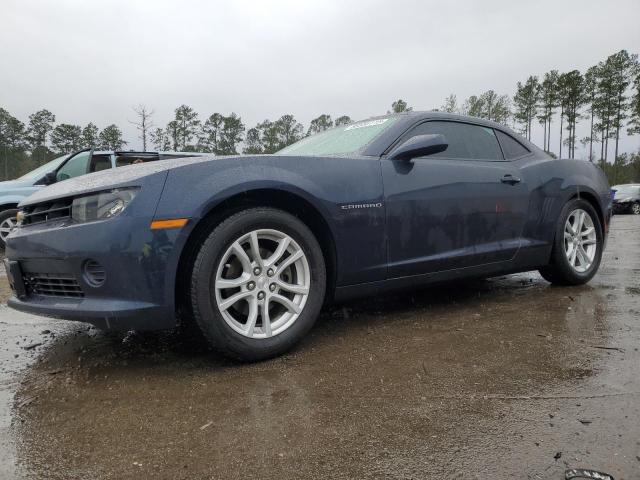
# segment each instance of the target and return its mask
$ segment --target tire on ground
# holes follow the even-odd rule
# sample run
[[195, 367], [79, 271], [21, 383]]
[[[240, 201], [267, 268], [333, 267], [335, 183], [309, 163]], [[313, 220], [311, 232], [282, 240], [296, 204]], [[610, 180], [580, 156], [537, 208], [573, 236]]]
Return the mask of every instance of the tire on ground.
[[[286, 212], [270, 207], [256, 207], [239, 212], [227, 218], [213, 229], [199, 249], [191, 272], [189, 297], [195, 322], [209, 343], [217, 350], [226, 355], [242, 361], [257, 361], [280, 355], [291, 348], [304, 337], [316, 321], [324, 300], [326, 284], [326, 274], [324, 258], [319, 244], [312, 232], [301, 220]], [[217, 305], [215, 293], [215, 282], [219, 264], [228, 248], [243, 235], [257, 229], [273, 229], [289, 235], [300, 247], [308, 260], [310, 274], [309, 295], [299, 316], [287, 329], [271, 337], [257, 339], [245, 336], [237, 332], [227, 324]]]
[[[539, 269], [540, 273], [544, 279], [554, 284], [563, 285], [578, 285], [586, 283], [594, 276], [600, 265], [603, 247], [603, 232], [599, 217], [591, 204], [587, 201], [583, 199], [572, 199], [562, 209], [555, 232], [550, 263], [546, 266]], [[565, 253], [564, 238], [564, 234], [565, 224], [571, 213], [577, 209], [581, 209], [588, 213], [594, 225], [596, 234], [596, 252], [593, 260], [589, 268], [584, 272], [578, 272], [570, 263]]]

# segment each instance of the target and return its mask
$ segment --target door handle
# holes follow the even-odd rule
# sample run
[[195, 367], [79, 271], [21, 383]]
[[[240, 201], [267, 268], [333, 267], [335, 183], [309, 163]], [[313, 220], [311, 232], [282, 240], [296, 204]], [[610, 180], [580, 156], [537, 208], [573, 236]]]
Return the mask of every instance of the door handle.
[[507, 174], [502, 177], [501, 182], [507, 184], [514, 185], [521, 182], [521, 179], [510, 174]]

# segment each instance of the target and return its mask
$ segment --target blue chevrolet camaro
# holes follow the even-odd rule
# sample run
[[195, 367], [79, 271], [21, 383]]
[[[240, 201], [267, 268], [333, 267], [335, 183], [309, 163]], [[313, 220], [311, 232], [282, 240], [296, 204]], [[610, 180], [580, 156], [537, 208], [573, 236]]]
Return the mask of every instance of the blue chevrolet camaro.
[[196, 158], [134, 165], [67, 180], [37, 192], [21, 204], [20, 226], [7, 237], [6, 266], [15, 295], [8, 304], [15, 309], [56, 317], [84, 321], [106, 329], [157, 329], [174, 327], [178, 321], [194, 322], [213, 346], [231, 356], [249, 361], [276, 356], [293, 346], [312, 327], [324, 303], [466, 277], [483, 277], [538, 269], [546, 280], [559, 284], [581, 284], [592, 278], [599, 266], [611, 215], [611, 193], [603, 172], [588, 161], [554, 159], [506, 127], [479, 119], [432, 112], [413, 112], [374, 118], [329, 130], [303, 139], [273, 155]]

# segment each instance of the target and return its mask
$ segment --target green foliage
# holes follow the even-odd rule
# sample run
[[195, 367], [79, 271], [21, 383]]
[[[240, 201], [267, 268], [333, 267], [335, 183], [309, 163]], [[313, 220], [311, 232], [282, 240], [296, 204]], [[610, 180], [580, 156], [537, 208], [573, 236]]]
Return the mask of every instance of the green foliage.
[[58, 124], [53, 130], [51, 134], [51, 142], [55, 150], [61, 153], [69, 153], [81, 149], [82, 131], [80, 126], [68, 124]]
[[455, 94], [450, 94], [445, 100], [444, 104], [442, 105], [440, 109], [445, 112], [450, 113], [458, 113], [459, 109], [457, 103], [457, 98]]
[[53, 131], [53, 125], [55, 122], [55, 115], [45, 109], [43, 109], [29, 116], [28, 139], [31, 150], [42, 146], [46, 146], [46, 142], [48, 134]]
[[17, 149], [24, 148], [24, 139], [25, 129], [24, 124], [10, 114], [7, 110], [0, 108], [0, 146], [5, 146], [11, 149]]
[[[569, 151], [568, 158], [575, 158], [575, 146], [576, 142], [575, 131], [576, 126], [579, 115], [579, 108], [584, 104], [585, 98], [585, 85], [584, 78], [577, 69], [560, 75], [557, 83], [558, 87], [557, 91], [559, 104], [561, 109], [561, 126], [566, 117], [566, 129], [570, 134], [563, 144], [567, 145]], [[562, 140], [562, 130], [560, 139]]]
[[634, 80], [633, 89], [634, 93], [630, 103], [630, 118], [631, 118], [627, 132], [630, 135], [640, 134], [640, 69], [637, 64], [635, 70], [635, 76]]
[[157, 128], [151, 132], [150, 135], [151, 142], [154, 148], [158, 151], [166, 151], [170, 150], [171, 146], [168, 131], [162, 128]]
[[559, 75], [557, 70], [552, 70], [549, 72], [545, 73], [543, 80], [540, 84], [538, 94], [538, 113], [537, 117], [540, 124], [544, 126], [543, 150], [550, 152], [551, 126], [552, 120], [558, 105], [558, 81]]
[[531, 132], [532, 122], [537, 113], [540, 85], [537, 76], [529, 76], [525, 83], [517, 82], [517, 90], [513, 100], [515, 108], [514, 117], [516, 121], [523, 125], [523, 132], [527, 139], [531, 140]]
[[239, 145], [242, 140], [245, 127], [239, 116], [234, 113], [228, 116], [224, 116], [218, 113], [214, 113], [204, 122], [198, 142], [198, 151], [215, 153], [217, 155], [233, 155], [238, 153], [237, 150]]
[[500, 123], [506, 124], [511, 115], [510, 112], [510, 101], [508, 95], [498, 95], [492, 90], [488, 90], [479, 96], [473, 95], [467, 99], [463, 105], [462, 110], [463, 114], [482, 118]]
[[640, 153], [632, 153], [634, 154], [623, 153], [617, 157], [616, 161], [612, 163], [607, 163], [601, 162], [600, 165], [607, 177], [611, 186], [612, 185], [630, 183], [640, 183]]
[[318, 133], [333, 127], [334, 123], [333, 122], [330, 115], [326, 114], [323, 114], [318, 117], [312, 120], [310, 123], [310, 125], [306, 135], [311, 135], [315, 133]]
[[82, 129], [81, 140], [81, 148], [94, 148], [98, 147], [100, 142], [99, 135], [99, 131], [98, 127], [94, 124], [90, 122]]
[[192, 148], [192, 140], [196, 137], [199, 132], [200, 124], [197, 113], [190, 107], [186, 105], [182, 105], [175, 110], [175, 118], [173, 122], [171, 122], [172, 138], [174, 141], [174, 149], [176, 150], [187, 151]]
[[392, 111], [387, 113], [399, 113], [412, 111], [412, 107], [408, 107], [408, 103], [401, 99], [398, 99], [392, 103]]
[[303, 135], [303, 126], [295, 119], [293, 115], [284, 115], [274, 122], [267, 120], [260, 123], [253, 128], [248, 130], [243, 153], [248, 154], [267, 154], [274, 153], [295, 142], [301, 139]]
[[123, 139], [121, 130], [114, 124], [108, 126], [100, 132], [99, 137], [100, 144], [100, 148], [106, 150], [122, 150], [127, 143]]
[[335, 120], [335, 126], [347, 125], [353, 122], [351, 118], [348, 116], [344, 115], [339, 117]]

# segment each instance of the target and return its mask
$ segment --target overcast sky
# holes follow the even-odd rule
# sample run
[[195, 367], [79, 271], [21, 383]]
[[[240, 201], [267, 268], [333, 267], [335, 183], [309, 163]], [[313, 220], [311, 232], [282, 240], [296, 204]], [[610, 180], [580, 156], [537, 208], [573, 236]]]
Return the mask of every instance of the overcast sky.
[[[84, 125], [91, 120], [101, 128], [113, 122], [122, 128], [131, 147], [140, 147], [135, 128], [126, 121], [136, 118], [130, 108], [142, 102], [155, 110], [154, 123], [164, 126], [180, 103], [190, 105], [204, 118], [214, 112], [240, 114], [248, 128], [265, 118], [274, 119], [291, 112], [304, 124], [321, 113], [358, 119], [386, 112], [394, 98], [403, 98], [415, 109], [425, 110], [439, 107], [449, 93], [457, 94], [459, 101], [488, 89], [513, 96], [517, 81], [552, 70], [583, 70], [621, 49], [640, 54], [640, 0], [524, 1], [284, 0], [184, 1], [138, 0], [0, 0], [0, 105], [25, 122], [29, 114], [44, 107], [56, 114], [56, 121]], [[625, 150], [640, 148], [639, 136], [624, 141]]]

